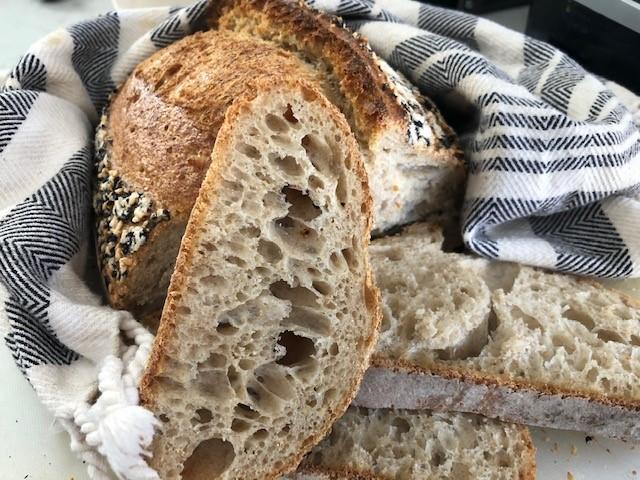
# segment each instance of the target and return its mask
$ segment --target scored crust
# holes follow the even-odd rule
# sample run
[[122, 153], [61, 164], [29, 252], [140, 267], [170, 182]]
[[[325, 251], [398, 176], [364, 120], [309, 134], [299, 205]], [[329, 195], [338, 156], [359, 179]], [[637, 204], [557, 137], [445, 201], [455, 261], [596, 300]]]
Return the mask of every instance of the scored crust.
[[347, 96], [354, 100], [363, 100], [353, 102], [355, 122], [361, 137], [372, 137], [385, 128], [403, 128], [405, 119], [403, 110], [391, 93], [382, 88], [385, 82], [383, 75], [371, 62], [371, 55], [362, 41], [356, 38], [348, 31], [338, 27], [328, 16], [313, 11], [300, 2], [281, 0], [229, 0], [216, 3], [217, 10], [211, 18], [210, 25], [214, 28], [233, 30], [237, 28], [245, 28], [258, 36], [307, 51], [313, 52], [316, 58], [330, 58], [332, 63], [337, 66], [339, 76], [344, 78], [340, 86]]
[[[210, 167], [191, 215], [183, 240], [155, 341], [145, 372], [139, 387], [141, 404], [153, 410], [162, 387], [156, 379], [167, 366], [166, 346], [175, 335], [176, 327], [176, 308], [181, 296], [181, 286], [187, 283], [189, 266], [193, 259], [202, 230], [197, 227], [210, 211], [209, 205], [211, 197], [216, 195], [216, 186], [221, 180], [221, 173], [226, 167], [224, 155], [219, 155]], [[337, 406], [330, 414], [323, 425], [318, 426], [315, 435], [306, 438], [298, 453], [273, 471], [265, 473], [264, 478], [274, 478], [295, 468], [306, 451], [323, 438], [333, 423], [346, 409], [355, 396], [360, 381], [368, 365], [369, 357], [374, 348], [377, 337], [377, 331], [381, 316], [379, 305], [379, 293], [374, 284], [367, 257], [364, 257], [363, 297], [370, 321], [369, 330], [363, 333], [360, 358], [351, 359], [350, 369], [353, 374], [346, 389], [346, 393]], [[228, 151], [232, 141], [233, 125], [257, 96], [284, 85], [301, 89], [306, 100], [319, 103], [334, 123], [349, 137], [350, 131], [344, 119], [315, 88], [301, 81], [286, 81], [263, 78], [252, 82], [254, 88], [236, 100], [226, 113], [225, 122], [218, 135], [214, 153]], [[364, 201], [358, 210], [362, 215], [360, 221], [364, 222], [364, 234], [361, 239], [365, 251], [369, 241], [368, 233], [371, 225], [371, 202], [366, 173], [354, 139], [349, 145], [347, 156], [359, 181]]]

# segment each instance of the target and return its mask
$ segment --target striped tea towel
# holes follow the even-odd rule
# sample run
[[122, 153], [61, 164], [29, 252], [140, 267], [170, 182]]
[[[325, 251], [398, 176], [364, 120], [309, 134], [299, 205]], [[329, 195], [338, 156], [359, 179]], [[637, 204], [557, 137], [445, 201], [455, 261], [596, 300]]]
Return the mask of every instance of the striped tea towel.
[[[137, 386], [153, 337], [126, 312], [116, 312], [102, 305], [91, 246], [90, 219], [93, 127], [111, 92], [144, 57], [201, 27], [209, 1], [201, 1], [187, 8], [161, 8], [115, 12], [54, 32], [32, 46], [10, 73], [0, 92], [0, 331], [15, 360], [42, 400], [71, 435], [73, 448], [87, 462], [91, 478], [108, 479], [109, 465], [119, 478], [140, 479], [158, 478], [144, 462], [155, 424], [152, 414], [138, 405]], [[314, 7], [342, 16], [348, 25], [368, 37], [375, 52], [411, 79], [452, 117], [464, 120], [457, 123], [470, 171], [463, 213], [463, 234], [468, 247], [481, 255], [586, 275], [623, 278], [640, 276], [640, 136], [632, 115], [603, 83], [555, 48], [482, 19], [406, 0], [308, 0]]]

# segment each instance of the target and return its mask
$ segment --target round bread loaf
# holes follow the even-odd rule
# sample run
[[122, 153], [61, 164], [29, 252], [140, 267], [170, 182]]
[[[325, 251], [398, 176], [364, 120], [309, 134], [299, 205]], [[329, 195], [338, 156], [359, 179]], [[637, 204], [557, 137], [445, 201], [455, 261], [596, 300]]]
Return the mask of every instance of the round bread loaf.
[[215, 21], [220, 30], [194, 34], [163, 49], [140, 64], [116, 94], [97, 131], [98, 175], [96, 204], [99, 258], [111, 305], [150, 319], [149, 313], [161, 309], [186, 223], [209, 163], [209, 158], [227, 108], [235, 98], [251, 90], [254, 80], [291, 78], [304, 79], [317, 87], [344, 114], [357, 140], [368, 171], [373, 200], [374, 233], [456, 206], [465, 175], [454, 135], [433, 106], [374, 54], [364, 42], [326, 16], [295, 3], [273, 0], [264, 2], [222, 2]]

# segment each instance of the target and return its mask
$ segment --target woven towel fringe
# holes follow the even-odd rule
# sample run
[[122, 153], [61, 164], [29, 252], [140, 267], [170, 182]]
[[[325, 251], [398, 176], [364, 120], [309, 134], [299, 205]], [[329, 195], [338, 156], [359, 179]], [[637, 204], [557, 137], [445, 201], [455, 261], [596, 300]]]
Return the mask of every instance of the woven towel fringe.
[[72, 438], [72, 447], [88, 465], [88, 473], [93, 480], [108, 479], [103, 459], [91, 454], [91, 449], [97, 450], [107, 461], [113, 471], [119, 479], [134, 480], [159, 480], [158, 474], [146, 464], [146, 458], [150, 456], [149, 449], [158, 422], [150, 411], [140, 406], [137, 386], [145, 366], [154, 336], [129, 316], [121, 323], [121, 331], [135, 344], [123, 348], [121, 359], [113, 355], [108, 356], [99, 364], [98, 385], [99, 395], [93, 404], [85, 403], [77, 408], [74, 415], [74, 421], [79, 430], [79, 438]]

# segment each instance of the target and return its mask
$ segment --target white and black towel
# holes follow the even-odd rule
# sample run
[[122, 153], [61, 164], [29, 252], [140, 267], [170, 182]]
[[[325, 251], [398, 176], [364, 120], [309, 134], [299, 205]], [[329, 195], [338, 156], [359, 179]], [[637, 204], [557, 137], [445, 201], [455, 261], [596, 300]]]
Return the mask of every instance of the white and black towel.
[[[93, 127], [111, 92], [143, 58], [200, 27], [208, 3], [203, 1], [184, 9], [159, 8], [112, 13], [54, 32], [32, 46], [15, 67], [0, 89], [0, 331], [16, 362], [43, 402], [72, 435], [72, 446], [88, 464], [92, 478], [105, 478], [108, 462], [121, 478], [149, 479], [158, 477], [144, 462], [144, 451], [153, 436], [154, 416], [138, 405], [137, 383], [153, 338], [127, 314], [101, 305], [96, 271], [91, 260], [90, 225]], [[406, 0], [310, 0], [314, 7], [342, 16], [347, 24], [367, 36], [374, 50], [413, 81], [454, 120], [462, 139], [470, 174], [463, 214], [464, 238], [469, 248], [482, 255], [576, 273], [604, 277], [640, 277], [640, 134], [631, 114], [602, 82], [558, 50], [483, 19]]]

